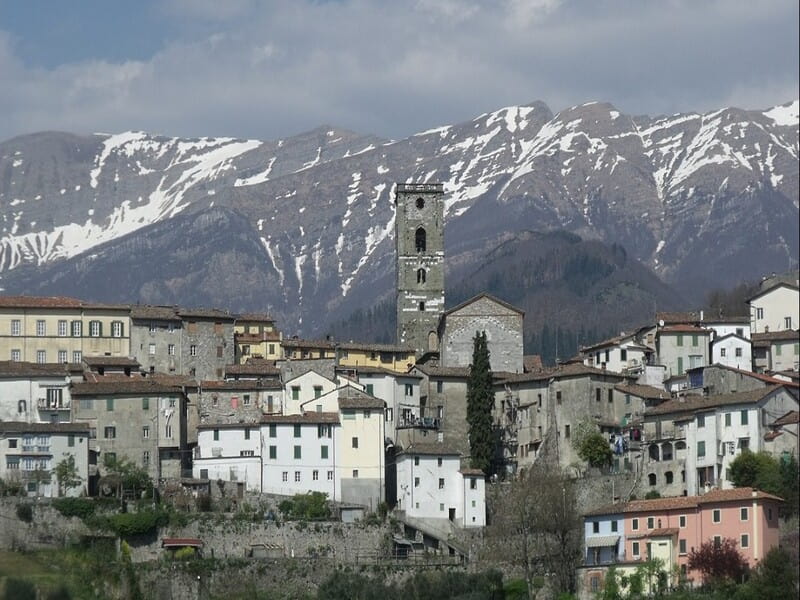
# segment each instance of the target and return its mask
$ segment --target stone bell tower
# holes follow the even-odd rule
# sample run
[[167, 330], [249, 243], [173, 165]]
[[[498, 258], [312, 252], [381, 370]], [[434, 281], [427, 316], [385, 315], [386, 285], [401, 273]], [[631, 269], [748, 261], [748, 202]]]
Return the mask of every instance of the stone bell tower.
[[396, 219], [395, 224], [397, 292], [397, 344], [415, 348], [418, 357], [429, 351], [438, 351], [438, 326], [444, 307], [444, 197], [443, 184], [407, 184], [396, 184]]

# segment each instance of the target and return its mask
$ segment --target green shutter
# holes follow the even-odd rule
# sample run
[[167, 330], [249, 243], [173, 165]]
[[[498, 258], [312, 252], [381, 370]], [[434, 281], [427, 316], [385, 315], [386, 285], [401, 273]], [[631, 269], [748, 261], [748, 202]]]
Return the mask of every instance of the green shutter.
[[678, 375], [679, 375], [683, 374], [684, 370], [683, 365], [683, 359], [682, 357], [678, 357], [677, 361], [677, 365]]

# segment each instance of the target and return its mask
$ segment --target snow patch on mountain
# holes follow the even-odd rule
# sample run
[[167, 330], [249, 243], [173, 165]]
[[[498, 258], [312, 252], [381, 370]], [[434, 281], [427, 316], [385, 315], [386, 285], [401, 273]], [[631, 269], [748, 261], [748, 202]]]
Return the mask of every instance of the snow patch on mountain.
[[774, 121], [777, 126], [797, 126], [800, 121], [800, 101], [796, 100], [785, 105], [775, 107], [762, 113], [768, 118]]

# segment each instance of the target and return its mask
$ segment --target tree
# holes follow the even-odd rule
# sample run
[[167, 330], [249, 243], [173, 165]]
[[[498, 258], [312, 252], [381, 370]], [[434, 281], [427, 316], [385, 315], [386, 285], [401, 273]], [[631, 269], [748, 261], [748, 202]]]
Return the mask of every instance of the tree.
[[467, 421], [468, 425], [471, 461], [471, 466], [482, 470], [488, 475], [494, 474], [493, 461], [495, 449], [495, 439], [493, 427], [492, 411], [494, 406], [494, 397], [490, 365], [490, 357], [485, 332], [476, 332], [473, 342], [473, 355], [467, 385]]
[[790, 501], [789, 506], [796, 497], [797, 483], [797, 462], [792, 458], [785, 461], [776, 458], [764, 451], [756, 453], [744, 451], [731, 462], [730, 471], [731, 480], [736, 487], [753, 487], [771, 494], [777, 495]]
[[601, 433], [596, 431], [583, 437], [577, 449], [578, 454], [580, 458], [588, 463], [592, 467], [603, 467], [611, 464], [613, 458], [613, 454], [608, 442]]
[[533, 585], [536, 577], [549, 574], [554, 592], [574, 593], [576, 584], [575, 571], [582, 556], [582, 522], [577, 509], [574, 484], [558, 466], [539, 461], [517, 479], [503, 486], [499, 496], [496, 510], [492, 510], [494, 519], [487, 529], [488, 549], [495, 555], [517, 566], [524, 574], [528, 589], [529, 598], [534, 599], [538, 586]]
[[135, 498], [140, 493], [152, 489], [152, 481], [146, 470], [138, 466], [131, 461], [122, 458], [114, 460], [106, 465], [108, 473], [108, 480], [116, 485], [117, 491], [117, 496], [121, 498], [123, 490], [130, 490]]
[[728, 538], [723, 538], [719, 544], [712, 540], [704, 543], [696, 550], [692, 550], [689, 555], [689, 570], [699, 570], [702, 574], [705, 583], [716, 585], [726, 582], [739, 582], [746, 573], [749, 565], [737, 548], [737, 544], [735, 540]]
[[60, 461], [52, 471], [57, 480], [58, 486], [59, 496], [65, 495], [68, 491], [81, 485], [82, 479], [79, 474], [76, 466], [74, 456], [69, 455]]
[[752, 596], [765, 600], [775, 600], [794, 597], [798, 597], [798, 573], [796, 561], [793, 563], [791, 556], [784, 548], [774, 547], [767, 553], [759, 564], [754, 574], [748, 582], [748, 587], [752, 588], [753, 592]]

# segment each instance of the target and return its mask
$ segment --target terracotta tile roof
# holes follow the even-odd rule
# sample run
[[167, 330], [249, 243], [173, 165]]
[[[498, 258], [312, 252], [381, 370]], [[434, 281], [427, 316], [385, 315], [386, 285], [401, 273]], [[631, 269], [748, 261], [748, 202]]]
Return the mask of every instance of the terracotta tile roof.
[[282, 386], [280, 382], [275, 380], [258, 380], [244, 379], [246, 380], [208, 381], [204, 381], [200, 382], [201, 388], [207, 390], [249, 391], [270, 390], [281, 390]]
[[201, 547], [204, 545], [203, 541], [197, 538], [162, 538], [162, 547], [187, 547], [185, 546], [194, 547]]
[[796, 386], [797, 384], [772, 377], [768, 375], [751, 371], [735, 368], [731, 366], [716, 363], [706, 367], [700, 367], [704, 369], [716, 368], [733, 372], [774, 385], [781, 385]]
[[237, 316], [237, 321], [243, 322], [245, 321], [265, 323], [267, 322], [274, 323], [275, 319], [268, 314], [264, 313], [244, 313]]
[[783, 387], [783, 385], [776, 385], [743, 392], [737, 392], [726, 394], [705, 396], [699, 395], [673, 399], [651, 408], [645, 409], [645, 417], [656, 415], [675, 413], [687, 413], [730, 405], [753, 404], [758, 402], [777, 390]]
[[116, 356], [84, 356], [83, 361], [90, 367], [99, 366], [112, 366], [138, 368], [141, 364], [135, 359], [130, 357]]
[[470, 476], [478, 476], [485, 477], [485, 473], [481, 469], [473, 468], [463, 468], [458, 471], [463, 475]]
[[481, 299], [485, 298], [497, 303], [512, 311], [524, 316], [524, 311], [497, 297], [487, 293], [481, 293], [469, 299], [446, 311], [445, 310], [444, 317], [464, 308], [469, 305]]
[[242, 365], [226, 365], [225, 372], [226, 377], [232, 375], [245, 375], [272, 376], [276, 377], [280, 375], [280, 369], [276, 367], [272, 361], [256, 362], [251, 359], [246, 363]]
[[0, 378], [7, 377], [64, 377], [69, 374], [83, 373], [83, 365], [75, 363], [39, 363], [6, 361], [0, 361]]
[[88, 433], [90, 429], [88, 423], [32, 423], [8, 421], [0, 421], [0, 432], [5, 433], [84, 433]]
[[207, 319], [225, 321], [234, 321], [236, 316], [228, 311], [214, 308], [178, 308], [177, 312], [180, 317], [184, 319]]
[[413, 443], [397, 454], [411, 455], [460, 456], [461, 454], [456, 448], [445, 443], [435, 442], [422, 442], [418, 443]]
[[580, 349], [581, 352], [590, 352], [594, 350], [608, 346], [613, 346], [618, 344], [622, 342], [623, 340], [634, 337], [634, 333], [626, 334], [622, 333], [622, 334], [612, 337], [602, 341], [591, 344], [587, 346], [582, 346]]
[[340, 409], [382, 409], [386, 406], [384, 401], [359, 390], [352, 388], [347, 388], [339, 392], [338, 404]]
[[310, 424], [339, 423], [339, 417], [338, 413], [326, 412], [307, 412], [302, 414], [288, 415], [264, 415], [261, 420], [262, 423], [283, 423], [302, 424], [306, 423]]
[[234, 337], [237, 343], [251, 343], [249, 344], [264, 342], [280, 342], [281, 338], [280, 332], [272, 331], [273, 332], [251, 333], [235, 333]]
[[499, 382], [499, 384], [544, 380], [552, 378], [565, 378], [588, 375], [594, 375], [615, 378], [619, 380], [626, 380], [625, 376], [619, 373], [587, 366], [582, 363], [577, 362], [560, 365], [554, 368], [546, 369], [537, 373], [525, 373], [512, 375]]
[[447, 377], [462, 378], [466, 379], [469, 375], [469, 367], [440, 367], [438, 366], [417, 364], [415, 368], [430, 377], [435, 377], [442, 378]]
[[175, 321], [181, 321], [177, 313], [179, 307], [175, 306], [136, 305], [131, 306], [131, 318], [135, 320], [152, 320]]
[[544, 367], [542, 361], [541, 355], [524, 355], [523, 358], [523, 368], [525, 372], [537, 372], [542, 371]]
[[65, 308], [72, 309], [81, 308], [84, 303], [80, 300], [75, 298], [58, 296], [47, 297], [27, 296], [6, 296], [0, 295], [0, 307], [5, 308]]
[[657, 388], [652, 386], [636, 384], [631, 384], [627, 385], [619, 384], [614, 387], [615, 390], [641, 398], [648, 399], [668, 400], [672, 397], [667, 391], [662, 388]]
[[674, 325], [667, 325], [659, 329], [659, 333], [689, 333], [701, 335], [706, 335], [710, 334], [710, 330], [697, 326], [686, 324], [676, 324]]
[[783, 330], [779, 331], [775, 331], [762, 333], [754, 333], [751, 337], [754, 344], [757, 344], [761, 342], [788, 341], [800, 342], [800, 331], [796, 330]]
[[712, 490], [701, 496], [684, 496], [661, 498], [646, 500], [636, 500], [625, 503], [612, 504], [587, 512], [584, 516], [593, 516], [649, 512], [655, 512], [696, 508], [704, 504], [709, 504], [742, 501], [754, 499], [771, 500], [783, 502], [782, 498], [748, 487], [723, 490]]
[[178, 395], [182, 392], [179, 387], [151, 377], [145, 378], [132, 378], [103, 376], [96, 381], [89, 381], [72, 384], [71, 394], [75, 396], [118, 395], [150, 395], [161, 394]]
[[800, 424], [800, 412], [795, 410], [787, 413], [774, 421], [771, 426], [781, 426], [795, 424]]
[[396, 371], [382, 367], [364, 366], [345, 366], [344, 365], [336, 367], [337, 372], [355, 371], [356, 375], [366, 375], [370, 374], [387, 375], [401, 378], [420, 379], [423, 377], [422, 376], [410, 373], [399, 373]]

